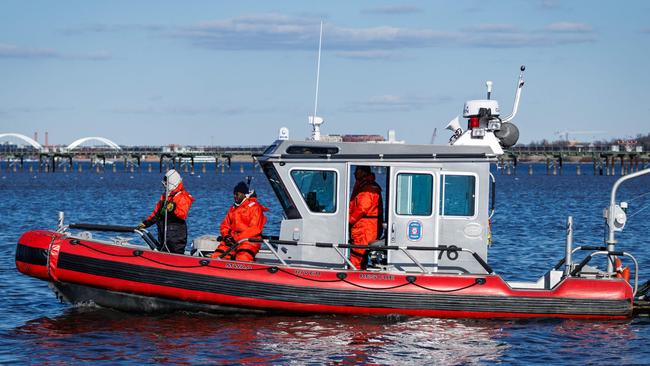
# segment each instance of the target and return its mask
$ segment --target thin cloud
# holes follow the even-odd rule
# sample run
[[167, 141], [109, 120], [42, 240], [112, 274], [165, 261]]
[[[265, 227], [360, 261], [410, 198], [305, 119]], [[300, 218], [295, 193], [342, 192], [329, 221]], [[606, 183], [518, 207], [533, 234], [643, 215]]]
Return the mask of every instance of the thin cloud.
[[513, 25], [509, 24], [481, 24], [483, 25], [478, 25], [470, 27], [463, 28], [463, 31], [468, 32], [479, 32], [500, 33], [509, 33], [520, 32], [519, 28]]
[[517, 34], [483, 35], [470, 35], [459, 41], [467, 47], [490, 48], [514, 48], [537, 47], [550, 47], [571, 44], [582, 44], [595, 42], [595, 38], [591, 36], [587, 36], [567, 35], [562, 37], [552, 36], [547, 34], [525, 33], [515, 33]]
[[556, 0], [541, 0], [539, 4], [539, 6], [543, 9], [547, 10], [551, 10], [558, 9], [560, 6], [559, 2]]
[[10, 107], [0, 108], [0, 116], [5, 117], [9, 117], [24, 114], [47, 113], [53, 113], [67, 111], [71, 111], [75, 108], [67, 107], [41, 106], [24, 106], [22, 107]]
[[137, 106], [135, 107], [118, 107], [110, 110], [111, 113], [120, 114], [147, 115], [156, 115], [185, 116], [189, 117], [203, 115], [242, 115], [249, 114], [272, 113], [278, 110], [275, 108], [253, 108], [245, 106], [239, 107], [228, 107], [224, 108], [216, 107], [190, 106], [165, 106], [161, 107], [157, 106]]
[[[403, 53], [396, 50], [440, 47], [505, 48], [547, 47], [594, 42], [595, 38], [591, 26], [583, 23], [554, 23], [540, 29], [522, 29], [514, 25], [505, 23], [485, 24], [453, 30], [442, 30], [386, 26], [363, 27], [357, 28], [341, 26], [332, 22], [325, 22], [324, 27], [323, 47], [339, 57], [354, 59], [397, 60]], [[213, 50], [244, 51], [282, 50], [287, 51], [313, 51], [318, 44], [319, 28], [322, 17], [311, 15], [296, 16], [277, 13], [263, 13], [206, 21], [184, 27], [162, 27], [154, 25], [109, 26], [95, 25], [70, 29], [69, 32], [120, 32], [125, 30], [153, 32], [156, 36], [182, 40], [195, 47]]]
[[35, 48], [21, 47], [9, 44], [0, 44], [0, 58], [32, 59], [34, 60], [43, 59], [78, 59], [96, 61], [104, 61], [112, 58], [109, 52], [102, 51], [91, 53], [68, 54], [47, 48]]
[[51, 49], [41, 48], [33, 48], [19, 47], [14, 45], [8, 44], [0, 44], [0, 58], [11, 58], [34, 59], [56, 58], [61, 57], [59, 53]]
[[415, 96], [409, 96], [405, 97], [397, 95], [389, 95], [374, 96], [365, 101], [349, 102], [343, 107], [344, 112], [358, 113], [381, 112], [403, 112], [420, 110], [430, 106], [439, 105], [452, 99], [446, 96], [435, 98]]
[[127, 24], [87, 24], [78, 26], [60, 29], [59, 32], [68, 36], [77, 36], [98, 33], [106, 33], [129, 32], [137, 31], [160, 32], [166, 30], [167, 26], [157, 25]]
[[[189, 40], [195, 46], [206, 48], [224, 50], [266, 50], [270, 49], [299, 50], [313, 50], [318, 41], [320, 19], [305, 17], [294, 17], [272, 13], [259, 15], [243, 16], [230, 19], [205, 22], [169, 33], [170, 36]], [[353, 28], [337, 26], [327, 22], [324, 26], [324, 44], [328, 49], [345, 50], [398, 49], [416, 47], [427, 47], [451, 41], [455, 36], [448, 32], [440, 32], [424, 29], [412, 29], [384, 26], [364, 28]]]
[[[586, 43], [595, 41], [591, 27], [583, 23], [553, 23], [542, 29], [523, 30], [512, 24], [485, 24], [454, 31], [443, 31], [386, 26], [359, 28], [343, 27], [328, 21], [324, 26], [324, 48], [336, 51], [339, 57], [372, 59], [378, 57], [385, 59], [391, 59], [391, 50], [438, 47], [474, 47], [499, 48], [549, 47], [575, 43]], [[297, 17], [275, 13], [238, 17], [201, 23], [197, 25], [180, 29], [167, 35], [187, 40], [193, 45], [198, 47], [221, 50], [313, 50], [318, 41], [320, 19], [308, 17]]]
[[552, 32], [580, 33], [589, 33], [593, 31], [593, 28], [589, 25], [584, 23], [564, 22], [554, 23], [549, 25], [545, 27], [545, 30]]
[[375, 14], [388, 15], [409, 14], [422, 13], [423, 9], [413, 5], [386, 5], [375, 7], [362, 9], [361, 12], [363, 14]]
[[394, 51], [380, 50], [363, 50], [359, 51], [341, 51], [335, 52], [335, 55], [342, 58], [354, 59], [371, 60], [402, 60], [406, 58], [403, 54]]

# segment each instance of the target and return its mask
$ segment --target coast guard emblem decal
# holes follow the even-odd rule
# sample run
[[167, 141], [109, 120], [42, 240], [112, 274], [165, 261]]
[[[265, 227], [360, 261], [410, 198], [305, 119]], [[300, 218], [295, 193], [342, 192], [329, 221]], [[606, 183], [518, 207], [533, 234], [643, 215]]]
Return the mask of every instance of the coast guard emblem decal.
[[408, 223], [408, 240], [411, 241], [417, 241], [421, 240], [422, 234], [422, 224], [421, 222], [417, 220], [413, 220]]

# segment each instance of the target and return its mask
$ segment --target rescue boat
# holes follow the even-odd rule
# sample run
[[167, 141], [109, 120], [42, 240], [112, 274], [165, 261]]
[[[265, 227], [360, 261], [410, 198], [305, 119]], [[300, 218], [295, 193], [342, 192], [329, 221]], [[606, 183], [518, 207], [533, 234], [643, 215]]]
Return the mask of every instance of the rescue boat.
[[[615, 233], [624, 228], [626, 204], [616, 202], [616, 192], [622, 182], [649, 173], [650, 169], [624, 176], [615, 183], [606, 215], [607, 240], [600, 246], [574, 246], [572, 218], [568, 218], [565, 256], [535, 282], [507, 282], [488, 264], [489, 222], [493, 209], [494, 180], [489, 167], [518, 139], [518, 130], [511, 121], [516, 112], [524, 79], [522, 66], [512, 114], [502, 119], [497, 101], [490, 99], [490, 83], [487, 99], [466, 102], [463, 115], [469, 122], [465, 131], [456, 118], [447, 127], [454, 132], [448, 145], [411, 145], [400, 143], [348, 143], [322, 139], [318, 128], [323, 120], [313, 116], [314, 136], [308, 141], [289, 140], [286, 131], [257, 158], [284, 212], [278, 236], [247, 240], [260, 242], [263, 248], [252, 263], [210, 258], [220, 238], [208, 234], [194, 239], [191, 249], [184, 255], [167, 253], [147, 230], [132, 227], [76, 223], [67, 225], [61, 212], [57, 230], [35, 230], [24, 233], [17, 243], [16, 266], [20, 272], [47, 281], [59, 299], [72, 304], [86, 303], [128, 311], [155, 312], [180, 310], [358, 314], [363, 315], [398, 314], [433, 317], [491, 317], [627, 318], [633, 316], [636, 302], [643, 301], [648, 284], [639, 289], [637, 260], [629, 253], [616, 249]], [[349, 251], [359, 247], [349, 243], [348, 206], [353, 172], [356, 166], [369, 166], [384, 178], [382, 232], [380, 239], [368, 246], [369, 262], [367, 269], [356, 268], [349, 260]], [[96, 231], [134, 234], [136, 242], [119, 236], [109, 240], [93, 237]], [[634, 264], [634, 277], [624, 276], [619, 264], [621, 259]], [[607, 257], [606, 270], [588, 264], [595, 256]], [[579, 263], [571, 259], [577, 251], [588, 254]]]

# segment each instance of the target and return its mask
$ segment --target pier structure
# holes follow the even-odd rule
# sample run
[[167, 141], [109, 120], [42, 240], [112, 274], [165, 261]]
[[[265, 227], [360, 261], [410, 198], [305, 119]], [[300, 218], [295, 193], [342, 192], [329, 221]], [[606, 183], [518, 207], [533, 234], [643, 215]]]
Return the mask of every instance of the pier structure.
[[[176, 145], [162, 146], [124, 146], [102, 137], [87, 137], [79, 139], [66, 146], [43, 146], [33, 139], [23, 135], [14, 133], [0, 133], [0, 140], [7, 137], [22, 140], [23, 145], [0, 144], [0, 160], [9, 171], [23, 171], [27, 162], [31, 172], [36, 164], [38, 172], [73, 171], [82, 171], [82, 162], [90, 162], [90, 171], [103, 172], [109, 165], [113, 173], [117, 171], [116, 162], [122, 163], [124, 172], [140, 171], [144, 163], [158, 163], [159, 173], [171, 169], [194, 173], [199, 163], [202, 172], [206, 172], [206, 164], [215, 164], [215, 172], [231, 170], [233, 161], [252, 162], [257, 169], [255, 156], [263, 152], [267, 146], [205, 146], [185, 147]], [[612, 176], [629, 174], [650, 166], [650, 145], [639, 144], [633, 141], [621, 141], [612, 144], [569, 145], [564, 142], [540, 145], [517, 145], [507, 150], [497, 163], [500, 173], [504, 175], [515, 175], [521, 163], [528, 165], [528, 175], [534, 174], [533, 163], [546, 164], [546, 175], [565, 175], [568, 161], [576, 168], [570, 174], [583, 175], [583, 166], [592, 165], [594, 175]], [[87, 142], [95, 142], [101, 145], [83, 146]], [[147, 172], [153, 172], [152, 166], [148, 165]]]
[[[205, 164], [215, 164], [215, 170], [230, 170], [233, 161], [248, 161], [256, 163], [254, 156], [263, 152], [266, 146], [219, 146], [185, 147], [175, 145], [165, 146], [121, 146], [105, 137], [85, 137], [77, 140], [66, 146], [43, 146], [36, 141], [24, 135], [13, 133], [1, 133], [0, 138], [14, 138], [23, 141], [22, 145], [0, 144], [0, 162], [5, 162], [6, 169], [10, 171], [24, 171], [29, 162], [29, 171], [34, 171], [34, 164], [38, 172], [74, 171], [76, 162], [77, 171], [82, 171], [82, 162], [90, 163], [90, 171], [104, 172], [109, 165], [114, 173], [117, 169], [115, 163], [120, 162], [125, 172], [139, 171], [146, 162], [159, 163], [159, 171], [163, 172], [171, 168], [194, 173], [197, 164], [202, 164], [201, 171], [206, 172]], [[100, 143], [93, 146], [83, 146], [89, 142]], [[150, 165], [148, 171], [152, 171]]]
[[583, 175], [583, 165], [593, 165], [593, 174], [606, 176], [625, 175], [644, 169], [650, 165], [650, 146], [622, 141], [615, 144], [580, 146], [582, 145], [569, 146], [562, 144], [515, 146], [507, 151], [499, 160], [498, 165], [501, 174], [507, 175], [516, 174], [518, 165], [522, 162], [528, 163], [527, 171], [529, 175], [533, 174], [532, 162], [545, 163], [546, 167], [546, 175], [562, 175], [566, 173], [567, 162], [575, 163], [575, 175]]

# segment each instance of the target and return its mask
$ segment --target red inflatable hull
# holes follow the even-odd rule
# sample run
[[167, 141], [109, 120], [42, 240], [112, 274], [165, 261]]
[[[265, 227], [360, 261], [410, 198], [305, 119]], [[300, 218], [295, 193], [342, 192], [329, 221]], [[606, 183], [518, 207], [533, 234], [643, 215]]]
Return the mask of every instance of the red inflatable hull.
[[199, 305], [219, 309], [313, 313], [332, 313], [374, 315], [383, 314], [400, 314], [416, 316], [463, 318], [472, 317], [551, 317], [574, 318], [624, 318], [632, 316], [633, 289], [623, 279], [596, 279], [566, 278], [551, 290], [526, 290], [512, 289], [497, 275], [414, 274], [301, 268], [216, 260], [157, 252], [66, 237], [47, 231], [32, 231], [23, 235], [19, 241], [16, 257], [17, 268], [25, 274], [53, 282], [69, 302], [92, 301], [100, 305], [132, 310], [154, 311], [161, 306], [139, 306], [153, 301], [174, 304], [173, 308], [195, 308]]

